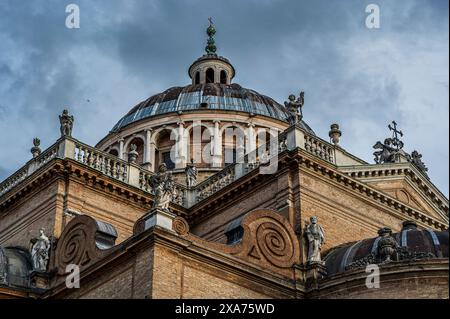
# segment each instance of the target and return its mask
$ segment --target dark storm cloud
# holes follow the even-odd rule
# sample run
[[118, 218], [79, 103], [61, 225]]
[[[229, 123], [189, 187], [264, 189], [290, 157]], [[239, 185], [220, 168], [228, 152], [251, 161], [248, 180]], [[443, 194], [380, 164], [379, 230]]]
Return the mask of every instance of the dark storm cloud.
[[[0, 166], [10, 174], [28, 159], [32, 138], [39, 135], [45, 148], [58, 137], [58, 113], [67, 105], [76, 116], [75, 137], [94, 145], [135, 103], [169, 87], [188, 84], [187, 67], [203, 53], [206, 40], [205, 30], [208, 16], [216, 22], [218, 53], [230, 59], [237, 71], [235, 82], [272, 97], [282, 103], [288, 94], [306, 90], [305, 119], [321, 137], [326, 138], [331, 122], [339, 122], [343, 130], [342, 145], [350, 151], [371, 163], [374, 142], [388, 136], [387, 125], [393, 118], [399, 122], [406, 134], [405, 139], [407, 151], [418, 149], [429, 166], [431, 179], [448, 195], [448, 0], [370, 1], [353, 0], [341, 1], [284, 1], [280, 0], [184, 1], [167, 0], [161, 1], [136, 0], [132, 1], [70, 1], [81, 6], [81, 29], [65, 29], [65, 1], [6, 1], [0, 3], [0, 150]], [[370, 30], [365, 27], [365, 6], [370, 3], [379, 4], [381, 11], [381, 30]]]

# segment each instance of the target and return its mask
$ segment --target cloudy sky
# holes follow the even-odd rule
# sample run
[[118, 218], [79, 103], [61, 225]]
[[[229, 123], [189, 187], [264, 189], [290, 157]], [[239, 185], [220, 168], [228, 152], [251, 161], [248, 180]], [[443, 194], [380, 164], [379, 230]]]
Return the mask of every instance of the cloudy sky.
[[[404, 133], [405, 150], [409, 152], [416, 149], [422, 153], [432, 180], [448, 198], [449, 162], [449, 65], [448, 0], [415, 0], [391, 1], [371, 0], [321, 1], [245, 0], [221, 1], [81, 0], [77, 1], [49, 0], [0, 0], [0, 181], [10, 175], [29, 159], [33, 136], [41, 137], [43, 149], [52, 144], [59, 136], [58, 114], [67, 106], [76, 117], [74, 137], [94, 146], [132, 106], [144, 99], [169, 87], [188, 85], [187, 67], [202, 54], [206, 39], [207, 17], [212, 16], [216, 24], [218, 53], [230, 59], [237, 71], [235, 82], [269, 96], [282, 103], [290, 93], [305, 90], [304, 118], [319, 136], [328, 139], [329, 124], [339, 122], [343, 131], [341, 143], [344, 148], [369, 162], [373, 162], [372, 145], [390, 135], [387, 124], [395, 119]], [[80, 5], [81, 29], [65, 28], [66, 6], [71, 3]], [[366, 6], [371, 3], [380, 5], [381, 29], [366, 29]]]

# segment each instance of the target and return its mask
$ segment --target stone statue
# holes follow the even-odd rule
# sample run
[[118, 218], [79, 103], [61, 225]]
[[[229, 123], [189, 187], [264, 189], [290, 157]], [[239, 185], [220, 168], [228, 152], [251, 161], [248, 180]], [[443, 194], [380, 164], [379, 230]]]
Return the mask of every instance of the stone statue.
[[379, 229], [378, 233], [380, 237], [378, 244], [377, 250], [381, 263], [388, 263], [394, 260], [398, 259], [397, 251], [398, 249], [398, 245], [396, 241], [392, 235], [392, 230], [387, 227]]
[[190, 163], [187, 164], [185, 169], [186, 177], [186, 182], [188, 187], [192, 187], [196, 185], [197, 183], [198, 170], [197, 169], [194, 163], [194, 161], [192, 158]]
[[302, 110], [302, 108], [304, 104], [304, 91], [300, 92], [299, 97], [296, 99], [295, 95], [291, 94], [288, 98], [289, 101], [284, 102], [286, 108], [287, 108], [289, 115], [288, 120], [291, 125], [294, 125], [300, 123], [303, 117]]
[[39, 237], [31, 240], [31, 256], [34, 270], [42, 271], [46, 272], [49, 258], [50, 242], [49, 238], [44, 234], [44, 229], [41, 228], [39, 231]]
[[308, 257], [307, 262], [309, 263], [322, 262], [320, 252], [322, 245], [325, 241], [323, 228], [317, 224], [317, 217], [313, 216], [310, 219], [310, 224], [306, 226], [305, 231], [305, 236], [308, 242]]
[[128, 159], [129, 163], [136, 163], [136, 161], [138, 157], [139, 153], [137, 151], [137, 145], [135, 144], [131, 144], [130, 147], [130, 151], [128, 153]]
[[71, 137], [72, 135], [72, 130], [74, 121], [74, 117], [71, 115], [69, 115], [68, 109], [64, 109], [62, 113], [59, 117], [60, 121], [60, 126], [61, 136], [66, 137]]
[[411, 154], [411, 156], [407, 159], [413, 164], [421, 171], [426, 175], [428, 170], [423, 161], [421, 160], [422, 156], [418, 151], [414, 150]]
[[175, 192], [175, 187], [171, 171], [167, 171], [167, 167], [164, 163], [159, 166], [158, 174], [151, 176], [151, 183], [154, 193], [155, 198], [154, 199], [153, 210], [155, 208], [164, 210], [169, 211], [169, 205], [172, 199]]
[[384, 144], [379, 141], [372, 147], [375, 149], [379, 149], [372, 154], [375, 156], [374, 160], [377, 164], [390, 163], [394, 163], [395, 161], [395, 156], [397, 153], [396, 149], [393, 146], [393, 142], [391, 138], [388, 138], [384, 140]]
[[36, 137], [36, 138], [33, 139], [33, 148], [32, 146], [31, 151], [33, 158], [34, 158], [40, 155], [41, 154], [40, 143], [41, 143], [40, 139]]

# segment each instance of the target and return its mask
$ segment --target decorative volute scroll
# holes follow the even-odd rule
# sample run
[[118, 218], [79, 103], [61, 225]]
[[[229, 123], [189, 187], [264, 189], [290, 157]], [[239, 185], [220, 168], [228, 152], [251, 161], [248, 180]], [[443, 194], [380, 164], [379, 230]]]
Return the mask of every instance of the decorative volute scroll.
[[80, 215], [71, 220], [64, 229], [57, 243], [55, 259], [55, 266], [59, 275], [66, 275], [66, 266], [70, 264], [78, 265], [81, 269], [104, 257], [106, 254], [110, 253], [117, 237], [117, 232], [113, 226], [104, 222], [98, 221], [86, 215]]
[[[244, 216], [241, 222], [241, 226], [243, 229], [243, 236], [241, 240], [234, 245], [229, 246], [227, 245], [206, 241], [194, 235], [190, 234], [184, 235], [188, 239], [206, 246], [210, 248], [234, 255], [244, 260], [257, 265], [266, 267], [275, 272], [283, 275], [292, 276], [292, 267], [299, 262], [300, 250], [298, 240], [292, 227], [288, 220], [275, 211], [264, 209], [253, 211]], [[174, 227], [183, 231], [176, 230], [178, 234], [186, 233], [185, 225], [181, 220], [179, 224], [174, 222]]]

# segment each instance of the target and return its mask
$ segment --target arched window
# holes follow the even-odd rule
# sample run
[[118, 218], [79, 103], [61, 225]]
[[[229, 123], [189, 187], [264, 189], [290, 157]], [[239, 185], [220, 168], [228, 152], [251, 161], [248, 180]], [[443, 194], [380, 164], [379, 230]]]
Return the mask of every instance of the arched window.
[[222, 70], [220, 73], [220, 83], [223, 84], [227, 84], [227, 74], [225, 70]]
[[208, 68], [206, 72], [206, 83], [214, 83], [214, 70], [212, 68]]
[[196, 71], [194, 84], [196, 84], [196, 85], [200, 83], [200, 74], [201, 73], [197, 72]]

